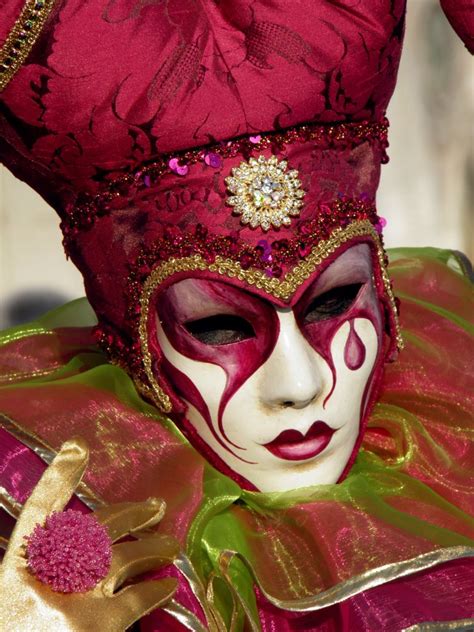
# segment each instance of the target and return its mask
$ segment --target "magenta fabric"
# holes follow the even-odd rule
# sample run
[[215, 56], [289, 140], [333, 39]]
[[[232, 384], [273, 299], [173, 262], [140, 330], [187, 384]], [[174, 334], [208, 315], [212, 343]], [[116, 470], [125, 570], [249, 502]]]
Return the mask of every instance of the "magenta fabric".
[[470, 597], [474, 592], [474, 562], [472, 558], [448, 562], [431, 569], [375, 587], [332, 607], [314, 613], [302, 614], [284, 612], [273, 607], [258, 593], [258, 601], [261, 620], [262, 632], [294, 632], [298, 631], [331, 632], [351, 632], [373, 630], [383, 630], [389, 632], [399, 632], [410, 626], [424, 622], [439, 622], [468, 619], [474, 616], [474, 606]]
[[464, 42], [467, 49], [474, 55], [474, 5], [472, 0], [439, 0], [447, 18], [452, 26], [459, 36]]
[[38, 481], [46, 466], [42, 459], [31, 450], [3, 428], [0, 428], [0, 478], [1, 484], [14, 499], [19, 503], [23, 504], [31, 493], [31, 491]]
[[218, 3], [209, 1], [173, 0], [157, 3], [140, 3], [127, 0], [99, 0], [95, 2], [68, 0], [60, 3], [28, 60], [2, 94], [5, 116], [2, 121], [3, 135], [8, 144], [5, 163], [15, 169], [17, 159], [30, 169], [22, 172], [27, 181], [36, 180], [30, 170], [49, 179], [42, 191], [51, 199], [53, 186], [95, 191], [105, 171], [123, 169], [161, 153], [168, 153], [242, 135], [281, 129], [307, 122], [319, 123], [378, 120], [383, 116], [394, 87], [401, 47], [405, 6], [405, 0], [333, 2], [255, 2], [246, 0]]
[[[421, 622], [437, 622], [462, 620], [474, 617], [474, 606], [470, 597], [474, 592], [474, 560], [471, 558], [451, 561], [407, 577], [396, 580], [363, 592], [336, 605], [311, 613], [300, 613], [283, 611], [273, 606], [255, 589], [262, 632], [350, 632], [384, 630], [388, 632], [397, 632]], [[157, 610], [140, 621], [140, 632], [160, 632], [164, 630], [183, 632], [188, 629], [162, 610]], [[176, 597], [177, 601], [186, 607], [202, 621], [202, 613], [196, 600], [182, 577]], [[162, 573], [158, 576], [171, 575], [180, 578], [179, 573], [174, 568], [170, 572]]]
[[[474, 559], [468, 558], [445, 563], [423, 572], [393, 581], [364, 592], [339, 604], [318, 612], [305, 614], [282, 611], [270, 605], [256, 588], [262, 632], [295, 632], [299, 630], [323, 632], [349, 632], [380, 629], [398, 631], [421, 621], [448, 621], [474, 617], [474, 606], [468, 597], [474, 593]], [[17, 501], [23, 503], [43, 472], [46, 466], [40, 457], [5, 430], [0, 428], [0, 482]], [[173, 576], [181, 580], [175, 598], [203, 621], [203, 614], [188, 584], [174, 567], [169, 567], [155, 574], [150, 574], [150, 578]], [[141, 632], [159, 632], [166, 630], [177, 632], [187, 629], [162, 610], [158, 610], [141, 620], [140, 625]], [[83, 512], [90, 511], [75, 495], [67, 506]]]
[[[15, 501], [21, 504], [25, 503], [47, 466], [40, 456], [3, 428], [0, 428], [0, 484]], [[91, 510], [74, 494], [66, 507], [86, 513]]]

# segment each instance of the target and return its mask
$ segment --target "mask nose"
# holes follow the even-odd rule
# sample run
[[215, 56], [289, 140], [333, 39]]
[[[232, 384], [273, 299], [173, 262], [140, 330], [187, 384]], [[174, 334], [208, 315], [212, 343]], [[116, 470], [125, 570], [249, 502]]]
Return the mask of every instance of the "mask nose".
[[307, 406], [321, 395], [324, 387], [324, 381], [320, 364], [321, 359], [305, 339], [298, 327], [293, 312], [289, 310], [277, 309], [280, 327], [279, 337], [272, 353], [263, 367], [264, 371], [262, 376], [261, 393], [262, 402], [267, 406], [301, 409]]

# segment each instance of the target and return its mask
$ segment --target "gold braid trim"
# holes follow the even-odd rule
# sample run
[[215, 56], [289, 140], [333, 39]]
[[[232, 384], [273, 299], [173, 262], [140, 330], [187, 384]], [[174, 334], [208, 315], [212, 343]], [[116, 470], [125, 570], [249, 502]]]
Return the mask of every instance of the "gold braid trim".
[[141, 310], [139, 333], [143, 364], [151, 389], [143, 384], [137, 384], [141, 391], [148, 396], [152, 395], [153, 400], [163, 412], [169, 413], [172, 408], [170, 399], [157, 382], [152, 369], [152, 357], [149, 349], [147, 328], [151, 298], [156, 288], [172, 275], [183, 272], [199, 270], [213, 272], [228, 278], [235, 278], [257, 288], [278, 299], [288, 301], [305, 280], [309, 278], [321, 263], [347, 241], [360, 236], [370, 236], [375, 244], [384, 287], [394, 317], [397, 346], [401, 350], [403, 345], [394, 297], [384, 261], [384, 251], [378, 234], [368, 219], [354, 222], [347, 227], [335, 229], [329, 238], [315, 246], [307, 258], [296, 266], [281, 279], [268, 277], [263, 271], [253, 268], [244, 270], [237, 261], [217, 256], [214, 263], [209, 264], [199, 255], [180, 258], [172, 258], [156, 267], [151, 273], [145, 283], [140, 300]]
[[56, 0], [27, 0], [20, 14], [2, 47], [0, 53], [0, 93], [4, 89], [25, 61], [38, 38], [46, 21], [50, 14]]

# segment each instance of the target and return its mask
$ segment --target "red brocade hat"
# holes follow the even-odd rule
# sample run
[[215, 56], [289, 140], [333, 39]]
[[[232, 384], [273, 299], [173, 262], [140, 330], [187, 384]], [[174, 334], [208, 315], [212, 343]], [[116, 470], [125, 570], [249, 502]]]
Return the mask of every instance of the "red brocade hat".
[[161, 354], [153, 329], [152, 306], [156, 292], [184, 276], [215, 278], [250, 290], [280, 306], [291, 305], [303, 292], [316, 269], [323, 269], [348, 246], [364, 241], [372, 247], [376, 288], [386, 311], [386, 328], [390, 335], [389, 356], [400, 343], [395, 303], [387, 275], [375, 200], [382, 162], [386, 161], [387, 123], [384, 114], [394, 87], [401, 48], [405, 4], [403, 0], [360, 3], [277, 2], [265, 3], [243, 0], [225, 3], [178, 0], [153, 3], [105, 0], [88, 3], [78, 0], [57, 4], [46, 0], [29, 3], [21, 15], [8, 15], [3, 19], [1, 152], [3, 162], [51, 203], [61, 217], [66, 251], [83, 274], [87, 295], [99, 318], [98, 337], [113, 359], [125, 366], [141, 389], [167, 413], [179, 401], [159, 371]]

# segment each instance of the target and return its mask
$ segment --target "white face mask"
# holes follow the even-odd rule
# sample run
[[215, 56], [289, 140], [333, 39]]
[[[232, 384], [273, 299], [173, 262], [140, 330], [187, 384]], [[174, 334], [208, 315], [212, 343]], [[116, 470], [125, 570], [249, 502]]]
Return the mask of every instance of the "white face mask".
[[292, 308], [277, 308], [266, 301], [241, 289], [216, 281], [189, 279], [177, 282], [158, 298], [158, 338], [165, 360], [165, 370], [188, 407], [187, 418], [202, 441], [234, 472], [262, 491], [283, 491], [306, 486], [338, 482], [351, 457], [359, 435], [371, 389], [373, 371], [381, 354], [382, 322], [379, 305], [373, 284], [370, 250], [365, 243], [347, 249], [314, 281]]

